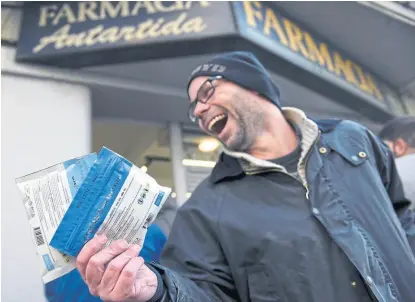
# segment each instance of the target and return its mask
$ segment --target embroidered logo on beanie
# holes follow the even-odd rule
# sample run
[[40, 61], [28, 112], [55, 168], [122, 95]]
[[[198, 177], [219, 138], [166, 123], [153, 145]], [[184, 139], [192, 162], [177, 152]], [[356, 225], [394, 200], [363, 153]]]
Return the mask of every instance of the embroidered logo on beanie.
[[202, 71], [205, 72], [205, 71], [215, 73], [222, 73], [226, 70], [226, 66], [215, 64], [202, 64], [194, 69], [191, 74], [192, 75], [193, 75], [198, 72]]

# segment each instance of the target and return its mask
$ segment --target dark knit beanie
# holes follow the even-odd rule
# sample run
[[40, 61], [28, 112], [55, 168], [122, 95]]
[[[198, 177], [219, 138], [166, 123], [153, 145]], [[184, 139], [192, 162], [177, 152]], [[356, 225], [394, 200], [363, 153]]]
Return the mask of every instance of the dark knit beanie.
[[279, 89], [272, 80], [270, 75], [253, 53], [239, 51], [220, 54], [204, 64], [202, 64], [193, 70], [188, 81], [187, 91], [193, 79], [200, 76], [221, 76], [225, 79], [230, 81], [246, 89], [254, 91], [266, 98], [281, 109]]

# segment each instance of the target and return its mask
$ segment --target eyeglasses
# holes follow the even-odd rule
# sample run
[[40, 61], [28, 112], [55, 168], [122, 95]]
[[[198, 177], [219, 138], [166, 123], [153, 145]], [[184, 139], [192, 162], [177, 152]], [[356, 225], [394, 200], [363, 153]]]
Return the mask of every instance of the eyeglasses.
[[198, 102], [204, 103], [205, 105], [214, 93], [215, 91], [215, 85], [212, 83], [215, 81], [224, 78], [221, 76], [215, 76], [209, 78], [202, 84], [197, 93], [196, 97], [190, 104], [188, 109], [188, 113], [189, 119], [193, 122], [197, 122], [198, 120], [194, 112]]

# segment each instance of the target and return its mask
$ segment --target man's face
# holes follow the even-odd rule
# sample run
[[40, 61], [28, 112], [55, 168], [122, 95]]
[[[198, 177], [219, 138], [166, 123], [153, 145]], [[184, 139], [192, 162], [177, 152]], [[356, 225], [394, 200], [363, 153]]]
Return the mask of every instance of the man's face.
[[192, 82], [189, 88], [189, 94], [191, 102], [195, 102], [196, 97], [209, 95], [205, 103], [199, 101], [194, 108], [194, 115], [197, 117], [200, 128], [205, 132], [219, 139], [228, 149], [236, 151], [246, 151], [253, 143], [256, 137], [263, 130], [263, 115], [261, 103], [257, 99], [254, 93], [247, 90], [231, 82], [221, 79], [212, 81], [212, 85], [206, 85], [206, 81], [211, 78], [203, 76], [195, 78]]

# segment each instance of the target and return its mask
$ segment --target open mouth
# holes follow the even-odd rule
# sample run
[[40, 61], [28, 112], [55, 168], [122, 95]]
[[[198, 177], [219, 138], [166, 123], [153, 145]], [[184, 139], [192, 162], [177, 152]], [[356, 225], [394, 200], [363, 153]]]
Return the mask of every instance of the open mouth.
[[209, 123], [208, 126], [208, 131], [216, 135], [219, 135], [222, 131], [224, 128], [226, 124], [228, 119], [228, 115], [226, 114], [220, 114], [212, 119]]

